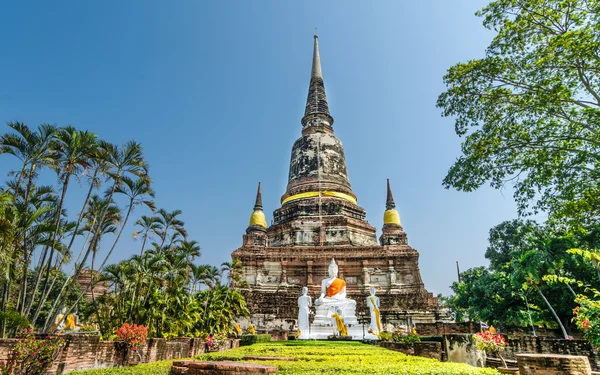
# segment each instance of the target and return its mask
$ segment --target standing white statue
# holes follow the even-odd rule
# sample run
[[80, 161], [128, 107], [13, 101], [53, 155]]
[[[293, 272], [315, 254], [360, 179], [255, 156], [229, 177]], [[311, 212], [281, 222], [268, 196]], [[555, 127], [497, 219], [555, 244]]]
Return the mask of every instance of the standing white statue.
[[370, 294], [367, 298], [367, 305], [370, 309], [371, 321], [370, 327], [372, 331], [375, 335], [379, 334], [381, 331], [381, 324], [379, 307], [380, 305], [380, 299], [375, 294], [375, 288], [371, 286], [370, 290]]
[[311, 297], [307, 295], [308, 289], [307, 287], [303, 287], [302, 291], [302, 295], [298, 299], [298, 305], [299, 309], [298, 312], [298, 328], [301, 332], [301, 335], [308, 334], [309, 322], [309, 316], [310, 308], [312, 305], [312, 301]]

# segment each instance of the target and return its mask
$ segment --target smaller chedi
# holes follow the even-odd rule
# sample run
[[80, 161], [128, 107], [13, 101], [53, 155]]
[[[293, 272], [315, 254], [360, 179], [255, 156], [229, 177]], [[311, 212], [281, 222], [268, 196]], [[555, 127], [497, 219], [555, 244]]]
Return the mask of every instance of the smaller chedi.
[[[356, 301], [347, 297], [346, 292], [346, 282], [338, 276], [339, 268], [334, 259], [332, 258], [328, 268], [328, 278], [321, 281], [321, 296], [315, 300], [316, 313], [312, 325], [309, 320], [312, 299], [307, 294], [308, 288], [304, 287], [298, 301], [299, 310], [298, 315], [298, 328], [300, 332], [299, 339], [325, 339], [333, 335], [338, 336], [348, 336], [354, 339], [377, 339], [377, 333], [362, 324], [359, 324], [355, 314], [356, 306]], [[380, 323], [372, 321], [371, 326], [379, 327]], [[379, 305], [379, 299], [377, 299], [377, 308]]]

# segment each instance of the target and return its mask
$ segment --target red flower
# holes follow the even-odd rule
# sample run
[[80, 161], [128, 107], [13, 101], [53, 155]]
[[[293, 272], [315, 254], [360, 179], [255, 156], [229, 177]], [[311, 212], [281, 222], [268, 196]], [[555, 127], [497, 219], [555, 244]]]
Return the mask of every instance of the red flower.
[[588, 319], [584, 320], [581, 324], [581, 325], [584, 330], [588, 330], [590, 328], [591, 324], [591, 323]]

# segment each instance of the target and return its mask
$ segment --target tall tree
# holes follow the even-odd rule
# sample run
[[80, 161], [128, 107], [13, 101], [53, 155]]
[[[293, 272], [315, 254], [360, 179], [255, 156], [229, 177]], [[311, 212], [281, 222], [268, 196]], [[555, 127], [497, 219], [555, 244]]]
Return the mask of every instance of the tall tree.
[[488, 182], [496, 189], [512, 182], [520, 213], [541, 210], [549, 212], [551, 216], [568, 218], [572, 225], [595, 224], [600, 221], [600, 188], [597, 182], [600, 172], [600, 128], [596, 125], [600, 119], [600, 43], [600, 3], [596, 0], [495, 0], [476, 14], [484, 18], [483, 26], [497, 32], [483, 58], [457, 64], [450, 68], [444, 79], [448, 89], [439, 96], [438, 104], [443, 110], [443, 116], [455, 116], [455, 130], [458, 135], [465, 138], [462, 145], [462, 154], [450, 169], [443, 185], [465, 191], [471, 191]]
[[[176, 236], [180, 236], [185, 239], [187, 236], [187, 232], [184, 227], [184, 222], [177, 217], [182, 214], [182, 210], [176, 210], [169, 212], [163, 209], [159, 209], [157, 212], [157, 216], [159, 217], [160, 223], [162, 227], [159, 233], [161, 240], [160, 246], [161, 248], [166, 245], [169, 246], [173, 243]], [[169, 241], [167, 244], [167, 238]]]
[[[97, 137], [96, 135], [87, 131], [81, 131], [71, 126], [58, 129], [55, 135], [55, 140], [52, 145], [53, 151], [56, 156], [54, 167], [61, 183], [62, 187], [59, 201], [56, 209], [55, 228], [52, 238], [46, 271], [46, 279], [49, 278], [51, 266], [55, 250], [58, 233], [60, 229], [60, 224], [64, 201], [68, 188], [71, 177], [75, 175], [77, 178], [81, 171], [91, 165], [90, 159], [95, 150]], [[25, 297], [20, 311], [23, 312], [27, 309]], [[24, 270], [27, 270], [29, 266], [29, 260], [27, 257], [24, 266]], [[26, 294], [26, 283], [23, 283], [24, 287], [23, 292], [24, 297]]]
[[142, 215], [140, 219], [137, 220], [135, 224], [141, 227], [141, 229], [134, 232], [133, 237], [136, 240], [141, 233], [143, 238], [140, 252], [140, 256], [143, 256], [147, 240], [153, 234], [157, 234], [157, 232], [161, 227], [159, 218], [154, 216], [148, 216]]

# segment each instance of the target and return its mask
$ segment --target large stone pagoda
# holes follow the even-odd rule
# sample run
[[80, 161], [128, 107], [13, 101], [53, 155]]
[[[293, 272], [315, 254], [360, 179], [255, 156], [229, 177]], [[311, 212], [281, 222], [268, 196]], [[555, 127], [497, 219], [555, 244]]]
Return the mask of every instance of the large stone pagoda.
[[404, 325], [410, 320], [414, 323], [423, 322], [434, 322], [440, 319], [437, 299], [425, 289], [418, 266], [419, 253], [408, 245], [406, 234], [403, 230], [388, 181], [386, 208], [382, 233], [378, 243], [375, 228], [367, 222], [365, 210], [357, 204], [357, 198], [350, 185], [342, 143], [335, 137], [333, 127], [334, 120], [330, 113], [326, 96], [319, 54], [318, 38], [315, 34], [311, 76], [304, 118], [302, 120], [302, 135], [292, 146], [288, 185], [281, 199], [281, 207], [274, 211], [272, 225], [267, 227], [262, 204], [261, 189], [259, 184], [254, 210], [241, 247], [232, 253], [232, 258], [242, 260], [243, 276], [249, 286], [242, 288], [251, 314], [251, 320], [259, 332], [278, 330], [295, 330], [297, 315], [297, 300], [303, 286], [307, 286], [312, 297], [320, 295], [320, 281], [326, 277], [329, 264], [334, 257], [339, 267], [339, 276], [347, 282], [347, 295], [358, 302], [357, 313], [369, 313], [364, 300], [373, 286], [381, 300], [381, 315], [383, 324]]

